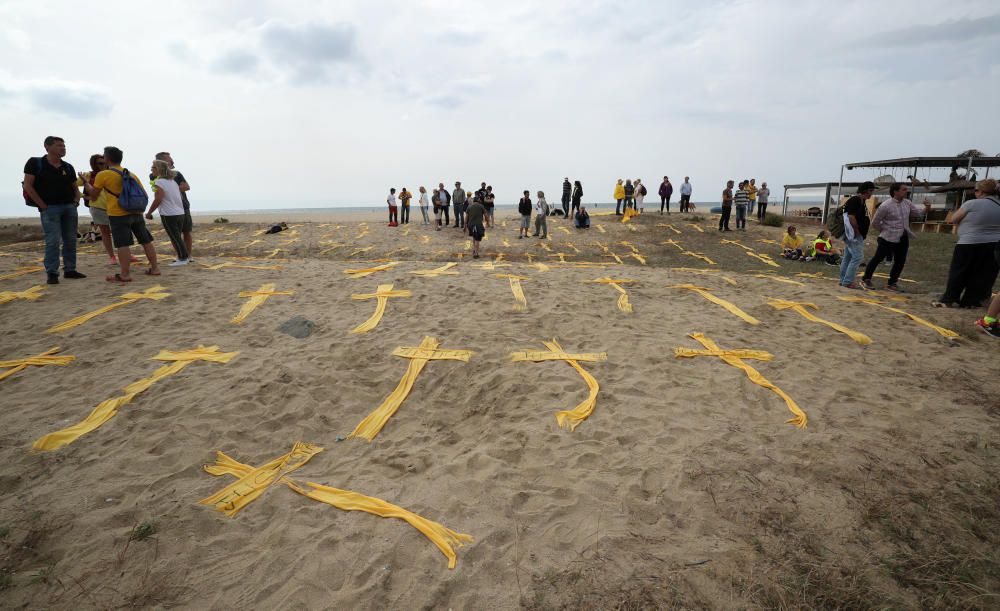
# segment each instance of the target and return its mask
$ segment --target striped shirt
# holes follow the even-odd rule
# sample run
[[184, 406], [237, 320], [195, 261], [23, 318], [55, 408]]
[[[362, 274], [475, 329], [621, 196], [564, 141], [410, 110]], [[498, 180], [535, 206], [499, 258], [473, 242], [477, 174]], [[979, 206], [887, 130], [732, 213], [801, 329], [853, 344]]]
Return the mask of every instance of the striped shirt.
[[738, 206], [747, 206], [750, 200], [749, 195], [747, 191], [743, 189], [739, 189], [734, 196], [734, 204]]

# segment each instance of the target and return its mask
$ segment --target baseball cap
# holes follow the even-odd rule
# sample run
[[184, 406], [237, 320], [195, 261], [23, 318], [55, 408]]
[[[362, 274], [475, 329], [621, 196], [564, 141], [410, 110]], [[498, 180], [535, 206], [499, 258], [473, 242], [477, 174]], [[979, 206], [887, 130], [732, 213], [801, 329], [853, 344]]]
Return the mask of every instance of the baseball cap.
[[867, 191], [872, 191], [876, 189], [875, 184], [871, 181], [866, 181], [862, 183], [857, 187], [857, 193], [861, 193]]

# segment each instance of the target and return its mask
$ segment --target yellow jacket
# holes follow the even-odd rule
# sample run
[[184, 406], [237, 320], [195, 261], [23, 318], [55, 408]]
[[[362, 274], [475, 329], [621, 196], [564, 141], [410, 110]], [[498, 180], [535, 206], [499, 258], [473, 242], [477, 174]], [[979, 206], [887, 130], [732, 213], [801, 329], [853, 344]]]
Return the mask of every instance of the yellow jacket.
[[614, 194], [614, 199], [617, 200], [624, 199], [625, 195], [625, 192], [623, 183], [619, 183], [615, 185]]

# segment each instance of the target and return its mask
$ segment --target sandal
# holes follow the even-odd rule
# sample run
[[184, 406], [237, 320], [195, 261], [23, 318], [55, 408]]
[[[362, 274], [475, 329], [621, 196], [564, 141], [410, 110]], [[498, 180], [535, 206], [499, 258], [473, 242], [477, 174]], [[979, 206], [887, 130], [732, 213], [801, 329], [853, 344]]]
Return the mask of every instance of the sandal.
[[152, 269], [148, 269], [144, 271], [145, 276], [146, 275], [153, 276], [160, 276], [162, 272], [156, 271], [155, 273]]
[[931, 302], [931, 306], [938, 308], [954, 308], [957, 306], [952, 302], [944, 302], [935, 300]]
[[134, 280], [131, 278], [123, 278], [120, 273], [116, 273], [112, 276], [107, 276], [106, 279], [107, 282], [113, 282], [124, 283], [131, 282]]

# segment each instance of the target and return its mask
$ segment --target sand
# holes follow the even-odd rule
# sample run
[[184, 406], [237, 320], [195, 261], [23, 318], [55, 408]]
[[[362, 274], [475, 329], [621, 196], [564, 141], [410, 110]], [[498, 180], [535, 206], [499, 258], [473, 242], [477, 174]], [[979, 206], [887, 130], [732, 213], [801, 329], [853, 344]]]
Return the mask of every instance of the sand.
[[[704, 240], [685, 223], [677, 236], [649, 215], [625, 227], [610, 217], [594, 217], [606, 232], [563, 232], [566, 221], [550, 220], [550, 253], [536, 239], [518, 240], [514, 216], [508, 213], [482, 246], [513, 266], [480, 270], [469, 256], [458, 230], [391, 229], [372, 217], [366, 235], [358, 219], [327, 217], [275, 236], [255, 236], [272, 217], [238, 225], [197, 225], [195, 258], [205, 264], [281, 265], [281, 270], [167, 268], [156, 280], [138, 273], [127, 287], [107, 283], [100, 245], [85, 247], [79, 268], [91, 278], [47, 288], [41, 301], [2, 304], [2, 359], [24, 358], [57, 346], [77, 360], [64, 367], [29, 368], [1, 382], [4, 426], [0, 438], [0, 527], [7, 528], [0, 558], [13, 586], [0, 592], [3, 607], [74, 608], [136, 606], [202, 608], [447, 608], [462, 609], [770, 606], [823, 599], [793, 597], [786, 580], [801, 578], [807, 541], [819, 541], [812, 571], [834, 585], [851, 569], [865, 598], [907, 606], [927, 604], [925, 585], [894, 579], [881, 560], [921, 548], [888, 535], [870, 509], [904, 493], [932, 499], [996, 499], [995, 489], [965, 489], [995, 480], [998, 419], [997, 346], [966, 336], [951, 341], [898, 315], [837, 300], [830, 280], [798, 278], [787, 261], [776, 272], [802, 286], [731, 272], [739, 286], [670, 267], [712, 267], [657, 244], [661, 239]], [[384, 499], [476, 539], [460, 549], [455, 570], [429, 541], [404, 522], [338, 510], [274, 485], [233, 519], [197, 503], [231, 481], [202, 471], [217, 450], [256, 466], [289, 451], [296, 440], [324, 447], [295, 477]], [[56, 452], [31, 451], [32, 440], [83, 419], [96, 404], [157, 369], [154, 354], [204, 344], [240, 353], [228, 364], [198, 362], [148, 389], [105, 425]], [[373, 442], [343, 438], [396, 387], [408, 364], [391, 351], [418, 344], [428, 335], [444, 348], [474, 350], [471, 361], [430, 361], [406, 401]], [[810, 418], [804, 431], [789, 425], [784, 401], [717, 358], [674, 359], [675, 347], [701, 348], [687, 334], [701, 331], [724, 347], [767, 350], [775, 360], [751, 364], [796, 400]], [[540, 349], [552, 337], [570, 352], [607, 352], [607, 361], [582, 364], [601, 384], [596, 409], [573, 433], [559, 429], [554, 415], [586, 398], [584, 380], [565, 362], [511, 363], [511, 352]], [[59, 335], [44, 329], [155, 284], [166, 286], [171, 298], [128, 305]], [[823, 316], [872, 336], [870, 347], [766, 303], [766, 296], [818, 303]], [[390, 299], [382, 323], [367, 335], [347, 333], [370, 316], [376, 302], [349, 298], [390, 283], [414, 296]], [[763, 322], [754, 327], [692, 293], [667, 286], [691, 282], [707, 287]], [[239, 326], [229, 323], [244, 302], [237, 294], [270, 283], [295, 295], [270, 297]], [[0, 275], [41, 256], [38, 241], [0, 248]], [[530, 267], [527, 260], [609, 261], [598, 240], [626, 261], [610, 268]], [[920, 298], [899, 306], [954, 328], [968, 328], [969, 313], [931, 311]], [[619, 313], [613, 287], [585, 282], [609, 275], [639, 281], [627, 288], [635, 312]], [[276, 330], [295, 315], [315, 322], [311, 336], [299, 340]], [[495, 273], [523, 275], [527, 311], [517, 312], [508, 282]], [[400, 261], [394, 269], [350, 280], [342, 270], [379, 264], [372, 259]], [[424, 279], [409, 273], [457, 260], [459, 275]], [[0, 282], [1, 290], [21, 290], [44, 281], [41, 273]], [[991, 554], [991, 535], [970, 536], [961, 548]], [[157, 533], [144, 541], [127, 542], [133, 527], [149, 521]], [[780, 230], [754, 227], [739, 239], [774, 238]], [[652, 259], [642, 266], [621, 242], [628, 240]], [[158, 252], [169, 262], [169, 244], [159, 230]], [[934, 529], [949, 534], [953, 522], [935, 518]], [[918, 501], [900, 501], [904, 517]]]

